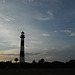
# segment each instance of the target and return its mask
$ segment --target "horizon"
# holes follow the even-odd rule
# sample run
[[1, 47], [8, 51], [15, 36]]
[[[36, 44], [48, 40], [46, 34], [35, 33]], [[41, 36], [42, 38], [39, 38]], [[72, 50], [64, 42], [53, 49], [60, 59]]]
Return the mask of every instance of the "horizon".
[[62, 62], [68, 61], [72, 59], [75, 59], [75, 1], [73, 0], [1, 0], [0, 3], [0, 61], [5, 61], [10, 60], [14, 61], [15, 58], [19, 58], [20, 56], [20, 40], [21, 42], [20, 36], [22, 31], [26, 32], [25, 33], [26, 38], [25, 39], [25, 54], [26, 62], [32, 62], [35, 58], [35, 61], [37, 61], [42, 58], [49, 62], [54, 61], [64, 61]]

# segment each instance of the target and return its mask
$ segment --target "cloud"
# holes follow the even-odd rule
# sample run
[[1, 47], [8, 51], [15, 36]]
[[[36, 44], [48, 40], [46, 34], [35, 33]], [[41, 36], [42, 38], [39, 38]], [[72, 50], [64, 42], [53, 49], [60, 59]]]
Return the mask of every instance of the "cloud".
[[23, 0], [21, 1], [25, 4], [33, 2], [35, 0]]
[[29, 59], [31, 61], [35, 59], [36, 60], [40, 60], [38, 59], [44, 58], [46, 62], [47, 61], [50, 61], [48, 62], [53, 61], [64, 61], [62, 62], [66, 61], [71, 60], [69, 59], [75, 58], [74, 54], [75, 56], [75, 49], [74, 51], [75, 48], [71, 46], [67, 45], [65, 45], [65, 46], [57, 48], [52, 48], [54, 49], [50, 48], [48, 50], [44, 50], [44, 49], [39, 51], [39, 52], [32, 51], [34, 52], [32, 52], [27, 54], [27, 59]]
[[17, 56], [11, 55], [0, 55], [0, 61], [5, 61], [3, 62], [7, 61], [11, 61], [9, 60], [14, 61], [15, 58], [19, 58]]
[[0, 19], [4, 20], [2, 21], [7, 21], [8, 22], [14, 20], [14, 19], [8, 16], [1, 14], [0, 15]]
[[48, 37], [52, 35], [49, 34], [40, 34], [40, 36]]
[[53, 50], [50, 49], [46, 51], [47, 56], [53, 57], [47, 60], [50, 61], [67, 61], [75, 58], [75, 50], [74, 46], [65, 45], [65, 46], [57, 48], [56, 48]]
[[52, 56], [46, 56], [45, 59], [49, 61], [49, 60], [53, 58]]
[[69, 36], [75, 36], [75, 32], [73, 32], [70, 30], [63, 30], [65, 31], [60, 31], [62, 32], [69, 33]]
[[53, 14], [49, 9], [47, 12], [49, 15], [53, 17], [54, 15]]
[[40, 41], [30, 41], [30, 43], [35, 44], [42, 44], [42, 42]]
[[56, 30], [54, 30], [54, 32], [59, 32]]
[[[9, 34], [13, 34], [13, 33], [10, 26], [8, 25], [9, 26], [0, 24], [0, 35], [3, 36], [8, 35], [4, 38], [9, 37], [13, 36]], [[2, 33], [3, 33], [3, 34], [2, 35]]]
[[14, 61], [15, 58], [19, 58], [19, 56], [20, 50], [14, 49], [10, 49], [12, 50], [0, 50], [0, 61], [10, 61], [10, 60]]
[[[0, 61], [7, 61], [12, 60], [13, 62], [15, 58], [18, 58], [19, 60], [20, 54], [20, 50], [13, 49], [11, 50], [4, 50], [0, 51]], [[27, 52], [27, 50], [25, 54], [26, 56], [26, 61], [29, 60], [27, 61], [32, 61], [37, 58], [39, 59], [38, 56], [41, 55], [42, 55], [43, 51], [42, 53], [34, 51], [30, 52], [31, 51]]]
[[[53, 2], [59, 2], [60, 0], [50, 0], [50, 1], [53, 1]], [[48, 0], [49, 1], [49, 0]]]
[[[0, 19], [1, 23], [0, 21], [0, 50], [5, 50], [14, 49], [19, 51], [20, 43], [19, 45], [20, 40], [19, 35], [20, 37], [20, 33], [23, 29], [26, 33], [26, 39], [25, 41], [28, 46], [28, 49], [27, 47], [26, 52], [32, 52], [37, 51], [34, 55], [33, 59], [35, 58], [39, 59], [39, 58], [43, 57], [47, 57], [48, 60], [50, 60], [56, 57], [53, 57], [53, 55], [51, 55], [52, 52], [48, 55], [48, 53], [42, 53], [42, 52], [50, 50], [51, 51], [55, 51], [54, 52], [55, 55], [56, 53], [57, 48], [55, 48], [57, 46], [59, 45], [59, 47], [63, 45], [63, 43], [64, 43], [68, 44], [73, 45], [69, 43], [71, 41], [72, 43], [73, 39], [69, 41], [68, 40], [71, 38], [62, 39], [65, 36], [61, 36], [62, 38], [57, 38], [60, 37], [60, 35], [58, 35], [57, 34], [58, 33], [65, 33], [66, 35], [72, 37], [70, 36], [75, 36], [75, 34], [72, 30], [63, 30], [63, 28], [65, 28], [64, 24], [63, 26], [61, 21], [63, 21], [64, 16], [68, 17], [67, 16], [66, 13], [70, 15], [72, 11], [68, 12], [69, 11], [65, 4], [63, 3], [65, 2], [61, 3], [56, 3], [63, 0], [21, 0], [17, 1], [19, 0], [14, 1], [16, 0], [9, 1], [9, 0], [8, 1], [6, 0], [7, 1], [6, 4], [2, 5], [0, 5], [1, 10]], [[46, 33], [43, 32], [44, 31], [43, 27], [45, 28], [50, 27], [46, 30], [47, 32], [52, 30], [56, 28], [57, 29], [61, 29], [59, 30], [53, 31], [56, 32], [57, 32], [56, 34], [57, 36], [53, 36], [53, 38], [51, 37], [52, 38], [48, 38], [53, 35]], [[13, 53], [17, 53], [17, 52], [13, 50], [15, 52], [8, 51], [4, 52], [6, 51], [2, 52], [9, 55], [11, 54], [11, 56], [15, 56], [16, 55]], [[68, 26], [69, 29], [70, 29], [75, 26], [71, 26], [66, 23], [67, 24], [66, 27]], [[30, 57], [34, 54], [28, 54], [26, 55], [28, 56], [30, 55]], [[20, 1], [23, 1], [26, 5], [25, 5]], [[50, 47], [54, 46], [54, 47], [52, 50]], [[13, 21], [15, 16], [15, 20], [13, 23], [12, 19]], [[38, 54], [36, 54], [36, 53], [40, 52], [38, 51], [42, 51]], [[64, 49], [65, 45], [62, 49], [63, 51]], [[65, 50], [66, 50], [68, 46], [67, 45]], [[32, 58], [26, 58], [28, 59], [32, 59]], [[62, 6], [64, 5], [64, 7], [60, 7]], [[45, 26], [47, 23], [47, 27]], [[5, 0], [2, 0], [3, 1], [5, 2]], [[66, 9], [63, 8], [66, 7]], [[61, 24], [61, 26], [58, 25]], [[42, 27], [42, 29], [39, 28]], [[60, 54], [59, 58], [61, 56]], [[65, 40], [67, 41], [63, 41], [64, 40]], [[70, 8], [72, 8], [71, 6]], [[60, 15], [59, 13], [60, 11]], [[65, 15], [64, 14], [65, 12]], [[54, 25], [55, 24], [57, 25]], [[42, 32], [42, 35], [41, 33]], [[60, 49], [61, 51], [61, 48]], [[51, 57], [53, 58], [50, 58]]]
[[72, 32], [69, 36], [75, 36], [75, 33]]
[[[27, 4], [25, 3], [36, 2], [45, 2], [45, 0], [21, 0], [23, 1], [23, 3]], [[61, 0], [46, 0], [48, 2], [59, 2]]]
[[58, 31], [56, 30], [53, 32], [61, 32], [68, 33], [68, 36], [75, 36], [75, 32], [73, 32], [70, 30], [62, 30]]
[[11, 49], [7, 50], [0, 50], [0, 54], [18, 54], [20, 50], [16, 49]]
[[54, 17], [53, 13], [50, 11], [46, 11], [45, 15], [44, 13], [41, 13], [39, 12], [34, 15], [35, 19], [40, 20], [44, 20], [42, 21], [47, 20], [52, 20]]
[[71, 33], [73, 31], [69, 30], [62, 30], [59, 32]]
[[[33, 18], [40, 21], [47, 21], [47, 20], [53, 20], [54, 19], [54, 13], [50, 9], [47, 9], [47, 10], [46, 9], [44, 10], [42, 9], [42, 13], [41, 10], [39, 10], [35, 8], [35, 5], [38, 5], [38, 6], [36, 6], [38, 8], [39, 4], [41, 5], [42, 3], [43, 7], [44, 7], [45, 0], [41, 0], [41, 1], [40, 0], [39, 1], [38, 0], [23, 0], [23, 3], [27, 4], [27, 3], [32, 3], [27, 5], [28, 7], [27, 8], [31, 10], [27, 14], [28, 17], [30, 17], [30, 18], [32, 17]], [[34, 7], [33, 7], [34, 6]]]
[[12, 26], [6, 25], [7, 24], [3, 25], [5, 24], [0, 24], [0, 50], [15, 49], [17, 49], [19, 47], [19, 43], [18, 38], [15, 37], [18, 35], [15, 35], [13, 29], [12, 31]]
[[[34, 51], [30, 51], [28, 52], [28, 51], [24, 51], [27, 52], [25, 54], [26, 55], [26, 61], [30, 62], [33, 61], [35, 59], [37, 61], [40, 60], [41, 58], [44, 58], [45, 59], [45, 61], [58, 61], [59, 60], [59, 61], [67, 61], [73, 58], [75, 58], [75, 48], [68, 45], [66, 45], [57, 49], [57, 48], [54, 48], [54, 49], [50, 48], [48, 50], [39, 50], [39, 51], [36, 51], [34, 50]], [[15, 58], [17, 57], [18, 59], [20, 54], [20, 50], [12, 49], [12, 50], [5, 50], [4, 51], [2, 50], [2, 51], [0, 51], [0, 60], [4, 61], [11, 60], [14, 61]], [[52, 50], [51, 49], [52, 49]]]
[[5, 1], [7, 0], [3, 0], [3, 3], [7, 2]]

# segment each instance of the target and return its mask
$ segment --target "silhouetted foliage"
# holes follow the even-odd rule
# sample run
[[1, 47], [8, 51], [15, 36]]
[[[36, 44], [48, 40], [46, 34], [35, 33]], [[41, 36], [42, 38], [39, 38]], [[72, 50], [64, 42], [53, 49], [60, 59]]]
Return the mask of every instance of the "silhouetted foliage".
[[18, 60], [18, 59], [19, 58], [15, 58], [16, 64]]
[[33, 64], [37, 63], [34, 59], [32, 62]]
[[[71, 60], [67, 62], [63, 63], [65, 62], [56, 61], [50, 62], [45, 62], [43, 58], [39, 60], [38, 63], [34, 60], [33, 59], [32, 63], [25, 63], [27, 62], [23, 63], [13, 63], [11, 61], [1, 62], [0, 63], [0, 68], [9, 68], [7, 69], [14, 68], [75, 68], [75, 60]], [[15, 60], [17, 62], [18, 60], [16, 57]]]
[[44, 63], [44, 59], [43, 58], [39, 60], [38, 63]]
[[70, 60], [69, 63], [75, 63], [75, 60]]

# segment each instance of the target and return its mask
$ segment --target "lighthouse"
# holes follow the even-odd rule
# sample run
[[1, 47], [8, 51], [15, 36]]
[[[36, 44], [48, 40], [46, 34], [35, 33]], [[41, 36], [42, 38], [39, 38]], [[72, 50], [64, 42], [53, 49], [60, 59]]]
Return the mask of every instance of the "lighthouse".
[[21, 37], [20, 35], [21, 40], [20, 51], [20, 63], [25, 63], [25, 59], [24, 50], [24, 39], [25, 37], [24, 32], [21, 32]]

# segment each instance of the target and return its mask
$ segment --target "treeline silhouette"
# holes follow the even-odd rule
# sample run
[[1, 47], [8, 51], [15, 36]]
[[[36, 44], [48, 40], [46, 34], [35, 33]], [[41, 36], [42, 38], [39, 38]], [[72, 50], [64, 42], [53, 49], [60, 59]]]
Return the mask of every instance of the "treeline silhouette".
[[[19, 62], [12, 63], [12, 61], [0, 62], [0, 69], [6, 68], [10, 69], [11, 67], [11, 69], [16, 68], [75, 68], [75, 60], [71, 60], [66, 62], [62, 62], [58, 61], [48, 62], [44, 61], [43, 57], [42, 59], [40, 59], [37, 63], [34, 59], [31, 63], [26, 62], [24, 63], [17, 63]], [[15, 59], [15, 61], [16, 61], [16, 60]]]

